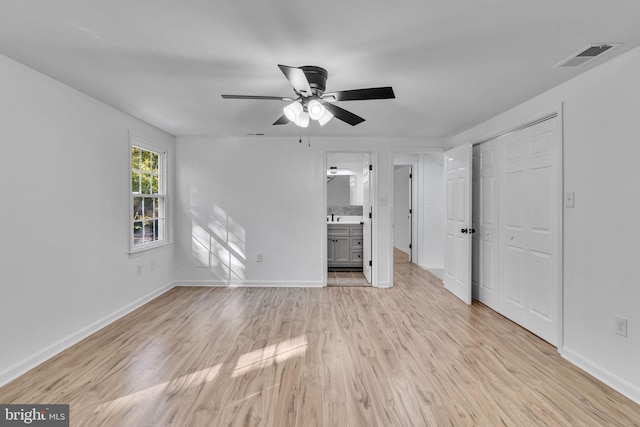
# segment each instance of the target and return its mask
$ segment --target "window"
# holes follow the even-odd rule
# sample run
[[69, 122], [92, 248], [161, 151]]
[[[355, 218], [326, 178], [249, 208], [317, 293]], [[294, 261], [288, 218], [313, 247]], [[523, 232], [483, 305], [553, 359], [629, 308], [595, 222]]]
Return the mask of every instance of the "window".
[[165, 181], [166, 155], [162, 150], [153, 148], [132, 137], [131, 152], [131, 250], [133, 252], [150, 247], [156, 246], [167, 241], [166, 231], [166, 185]]

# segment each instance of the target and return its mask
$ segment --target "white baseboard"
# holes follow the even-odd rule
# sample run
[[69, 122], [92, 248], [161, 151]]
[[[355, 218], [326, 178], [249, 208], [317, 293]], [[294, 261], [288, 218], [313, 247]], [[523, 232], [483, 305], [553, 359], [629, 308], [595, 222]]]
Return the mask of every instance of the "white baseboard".
[[115, 321], [161, 295], [174, 287], [174, 283], [170, 282], [158, 289], [119, 309], [112, 313], [73, 333], [61, 339], [7, 368], [0, 372], [0, 386], [4, 385], [68, 348]]
[[379, 283], [374, 287], [379, 288], [391, 288], [393, 287], [393, 283], [389, 282], [385, 282], [383, 283]]
[[203, 287], [227, 287], [231, 288], [236, 287], [323, 287], [323, 283], [320, 281], [250, 281], [252, 280], [244, 281], [235, 281], [211, 280], [183, 280], [174, 282], [176, 287], [202, 286]]
[[441, 265], [437, 266], [428, 265], [418, 264], [421, 268], [430, 272], [440, 279], [441, 280], [443, 280], [444, 274], [444, 270], [442, 266]]
[[576, 352], [565, 347], [560, 352], [561, 356], [602, 382], [639, 404], [640, 404], [640, 388], [630, 383], [580, 355]]

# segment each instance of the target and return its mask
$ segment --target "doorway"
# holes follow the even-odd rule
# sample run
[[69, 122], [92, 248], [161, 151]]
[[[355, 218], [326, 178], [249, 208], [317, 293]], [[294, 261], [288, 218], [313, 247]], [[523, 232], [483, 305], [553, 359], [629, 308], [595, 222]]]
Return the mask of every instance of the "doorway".
[[326, 286], [370, 286], [374, 283], [373, 264], [374, 242], [373, 215], [373, 164], [372, 153], [364, 152], [327, 152], [325, 157], [326, 169], [326, 228], [327, 242], [325, 259], [327, 276]]
[[413, 262], [412, 250], [413, 246], [413, 212], [412, 177], [412, 165], [394, 165], [393, 214], [394, 221], [393, 228], [393, 243], [394, 247], [406, 255], [401, 257], [410, 263]]
[[[435, 275], [438, 279], [443, 280], [444, 264], [444, 224], [443, 215], [445, 203], [445, 197], [443, 177], [444, 165], [443, 149], [435, 148], [425, 149], [402, 149], [393, 152], [392, 193], [392, 199], [391, 219], [389, 226], [393, 234], [390, 240], [390, 253], [397, 254], [399, 260], [415, 264]], [[405, 241], [405, 250], [395, 249], [396, 241], [395, 233], [396, 227], [406, 230], [409, 226], [397, 225], [397, 222], [410, 221], [411, 232], [410, 241]], [[409, 202], [399, 202], [400, 206], [396, 206], [397, 194], [403, 194], [399, 197], [409, 198]], [[407, 168], [396, 176], [396, 172], [404, 167], [410, 167], [410, 183]], [[410, 260], [406, 249], [410, 245]]]

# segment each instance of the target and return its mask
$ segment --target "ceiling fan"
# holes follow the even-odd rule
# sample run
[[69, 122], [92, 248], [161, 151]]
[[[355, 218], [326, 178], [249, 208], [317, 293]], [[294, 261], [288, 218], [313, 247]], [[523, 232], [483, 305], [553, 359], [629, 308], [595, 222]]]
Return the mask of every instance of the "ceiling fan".
[[243, 99], [276, 100], [290, 102], [284, 109], [284, 114], [272, 125], [282, 125], [291, 122], [301, 127], [307, 127], [310, 119], [315, 120], [322, 126], [333, 117], [354, 126], [366, 120], [334, 104], [334, 102], [345, 101], [395, 98], [392, 87], [380, 87], [331, 92], [325, 92], [325, 88], [328, 72], [323, 68], [316, 66], [307, 66], [295, 67], [283, 65], [277, 65], [292, 85], [296, 96], [290, 97], [243, 95], [221, 95], [225, 99]]

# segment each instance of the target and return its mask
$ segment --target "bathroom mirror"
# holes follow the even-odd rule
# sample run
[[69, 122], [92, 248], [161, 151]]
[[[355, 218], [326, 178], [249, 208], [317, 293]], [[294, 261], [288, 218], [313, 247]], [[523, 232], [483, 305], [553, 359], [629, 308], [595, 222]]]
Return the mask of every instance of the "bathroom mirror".
[[357, 175], [333, 175], [327, 174], [327, 206], [357, 206], [362, 205], [362, 184], [358, 185], [358, 179]]
[[363, 153], [327, 153], [327, 206], [361, 206], [363, 203]]
[[352, 196], [352, 192], [350, 184], [351, 178], [354, 175], [327, 175], [327, 206], [347, 206], [351, 205]]

